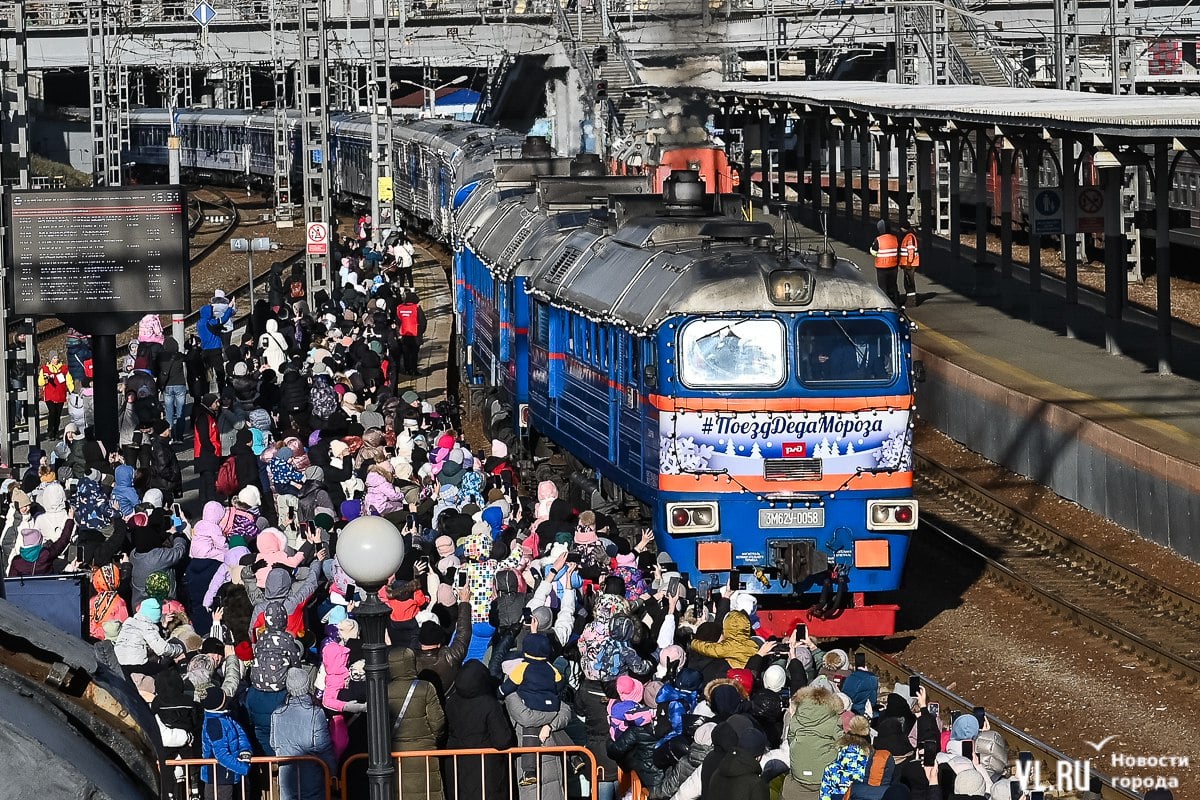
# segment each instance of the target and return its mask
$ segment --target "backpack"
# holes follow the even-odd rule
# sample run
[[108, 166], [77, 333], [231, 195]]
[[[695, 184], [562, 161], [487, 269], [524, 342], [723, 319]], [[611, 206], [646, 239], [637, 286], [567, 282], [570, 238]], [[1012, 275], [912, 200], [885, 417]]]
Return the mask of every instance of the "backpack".
[[322, 383], [314, 386], [310, 393], [311, 415], [321, 419], [328, 419], [338, 408], [338, 401], [336, 392], [327, 384]]
[[607, 636], [595, 649], [592, 658], [592, 667], [599, 676], [601, 681], [615, 680], [621, 675], [624, 661], [623, 654], [625, 643]]
[[237, 476], [235, 458], [229, 457], [220, 466], [216, 479], [215, 487], [218, 493], [226, 497], [232, 497], [237, 494], [240, 488]]
[[[294, 636], [296, 640], [302, 642], [306, 632], [305, 615], [308, 598], [297, 606], [287, 617], [286, 631]], [[262, 634], [266, 632], [265, 612], [260, 612], [254, 621], [252, 632], [252, 643], [257, 641]]]

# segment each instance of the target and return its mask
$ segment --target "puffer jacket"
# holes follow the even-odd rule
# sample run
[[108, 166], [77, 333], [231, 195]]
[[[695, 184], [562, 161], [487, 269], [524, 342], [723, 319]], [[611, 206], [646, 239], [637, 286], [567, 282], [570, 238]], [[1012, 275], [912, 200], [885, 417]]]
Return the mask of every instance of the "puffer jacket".
[[347, 701], [339, 698], [339, 694], [347, 685], [350, 679], [349, 668], [350, 650], [343, 642], [330, 640], [326, 643], [321, 651], [322, 665], [325, 671], [324, 686], [322, 697], [322, 705], [327, 709], [333, 712], [338, 713], [342, 711]]
[[[388, 686], [388, 704], [391, 721], [391, 749], [399, 752], [437, 749], [445, 729], [445, 717], [434, 685], [416, 678], [415, 654], [406, 647], [389, 657], [392, 670], [392, 678]], [[402, 759], [400, 775], [401, 800], [443, 800], [441, 773], [437, 760], [414, 759]], [[405, 704], [411, 689], [411, 696], [405, 709]]]
[[[52, 541], [44, 538], [42, 543], [32, 561], [27, 559], [24, 555], [17, 555], [9, 565], [8, 578], [20, 578], [52, 574], [55, 560], [65, 551], [71, 540], [72, 533], [74, 529], [74, 520], [68, 520], [57, 539]], [[19, 549], [23, 553], [28, 549], [23, 547]], [[20, 542], [19, 537], [15, 546], [19, 546]]]
[[308, 406], [309, 398], [309, 387], [300, 372], [290, 369], [284, 373], [280, 389], [280, 405], [282, 409], [291, 412], [302, 410]]
[[164, 655], [174, 656], [183, 653], [182, 646], [177, 643], [169, 642], [161, 634], [157, 623], [147, 620], [135, 614], [124, 622], [114, 646], [118, 662], [125, 666], [137, 666], [145, 664], [151, 655]]
[[635, 725], [629, 727], [608, 745], [608, 753], [622, 768], [636, 772], [644, 786], [654, 795], [658, 786], [663, 782], [664, 772], [654, 763], [654, 753], [658, 740], [651, 725]]
[[335, 775], [337, 769], [328, 722], [324, 711], [314, 702], [312, 696], [290, 697], [271, 715], [270, 744], [276, 755], [281, 757], [314, 756], [323, 760], [327, 766], [331, 775]]
[[711, 642], [693, 641], [690, 646], [693, 651], [712, 658], [722, 658], [734, 669], [743, 669], [750, 658], [756, 654], [759, 646], [751, 638], [751, 627], [749, 617], [742, 611], [729, 611], [722, 622], [723, 635], [720, 642]]
[[[223, 508], [217, 503], [211, 501], [205, 506], [204, 518], [194, 526], [189, 550], [189, 554], [192, 559], [211, 559], [223, 563], [225, 554], [228, 550], [228, 542], [219, 524]], [[210, 506], [215, 506], [218, 515], [216, 520], [210, 520]]]
[[253, 687], [263, 692], [273, 692], [283, 690], [286, 686], [286, 675], [289, 668], [299, 665], [302, 655], [302, 647], [293, 635], [286, 631], [287, 615], [282, 602], [274, 601], [267, 605], [264, 615], [266, 630], [259, 638], [254, 647], [255, 657], [250, 669], [250, 682]]
[[841, 703], [834, 694], [824, 689], [807, 687], [800, 690], [793, 699], [792, 714], [787, 727], [785, 738], [789, 750], [790, 774], [786, 780], [787, 786], [795, 781], [799, 788], [812, 792], [819, 790], [824, 770], [837, 756], [840, 739], [843, 733], [840, 718]]
[[296, 568], [304, 561], [303, 553], [287, 554], [287, 537], [276, 528], [270, 527], [263, 530], [256, 539], [256, 546], [258, 550], [258, 560], [265, 562], [265, 566], [258, 569], [255, 574], [255, 581], [259, 587], [265, 588], [267, 578], [272, 569], [276, 567]]
[[65, 491], [62, 485], [56, 481], [44, 485], [36, 499], [43, 509], [42, 513], [37, 515], [32, 525], [42, 533], [44, 540], [49, 541], [58, 539], [68, 522], [68, 514]]
[[522, 557], [520, 548], [514, 548], [510, 554], [500, 561], [490, 558], [492, 543], [491, 535], [481, 534], [471, 534], [464, 545], [464, 554], [468, 559], [461, 568], [467, 575], [467, 583], [471, 591], [472, 623], [488, 622], [491, 603], [494, 596], [495, 575], [501, 570], [516, 568], [519, 564]]
[[377, 472], [372, 471], [368, 473], [365, 479], [366, 489], [363, 504], [365, 509], [370, 509], [374, 515], [384, 515], [404, 508], [404, 498], [387, 478]]
[[625, 616], [614, 616], [601, 628], [591, 628], [592, 636], [586, 643], [582, 634], [579, 640], [579, 647], [581, 655], [581, 667], [585, 678], [595, 681], [605, 681], [614, 680], [621, 675], [646, 676], [654, 670], [654, 664], [640, 656], [632, 645], [636, 622]]
[[686, 754], [675, 764], [664, 771], [662, 779], [655, 790], [650, 793], [651, 800], [660, 800], [671, 797], [678, 791], [692, 774], [699, 770], [705, 759], [712, 750], [711, 745], [693, 741], [690, 745]]

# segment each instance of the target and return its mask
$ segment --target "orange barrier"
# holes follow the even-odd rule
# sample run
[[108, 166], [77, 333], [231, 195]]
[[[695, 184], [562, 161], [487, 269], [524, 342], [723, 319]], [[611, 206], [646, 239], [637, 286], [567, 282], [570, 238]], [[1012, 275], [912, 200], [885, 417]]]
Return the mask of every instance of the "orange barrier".
[[641, 782], [640, 778], [635, 771], [621, 769], [619, 773], [617, 796], [623, 798], [627, 794], [631, 795], [632, 800], [648, 800], [649, 796], [649, 792]]
[[[326, 800], [331, 800], [333, 791], [332, 778], [327, 764], [320, 758], [313, 756], [296, 756], [292, 757], [253, 757], [250, 761], [250, 772], [233, 786], [233, 797], [242, 800], [275, 800], [282, 797], [280, 778], [280, 768], [307, 763], [315, 764], [320, 768], [322, 776], [321, 783]], [[210, 779], [218, 765], [217, 759], [169, 759], [161, 762], [161, 797], [176, 800], [187, 800], [193, 797], [212, 797], [211, 790], [200, 778], [200, 768], [210, 767]]]
[[[412, 792], [413, 770], [419, 770], [422, 776], [414, 779], [423, 783], [418, 787], [424, 797], [430, 797], [434, 775], [444, 775], [453, 780], [452, 786], [443, 785], [442, 797], [446, 800], [459, 800], [457, 776], [463, 768], [471, 769], [473, 778], [486, 788], [488, 775], [495, 776], [494, 770], [502, 770], [507, 800], [572, 800], [568, 779], [581, 773], [589, 780], [589, 800], [597, 799], [598, 765], [593, 755], [586, 747], [572, 745], [551, 747], [522, 747], [505, 750], [481, 749], [439, 750], [392, 752], [397, 768], [394, 783], [395, 797], [401, 798], [406, 788], [404, 773], [405, 762], [409, 762], [408, 790]], [[364, 785], [367, 754], [356, 754], [347, 759], [341, 770], [341, 800], [350, 800], [350, 786], [359, 774]], [[547, 791], [546, 781], [551, 779], [550, 770], [559, 769], [561, 791]], [[487, 800], [501, 800], [502, 796], [490, 793]], [[500, 778], [492, 777], [492, 781], [500, 784]], [[422, 764], [412, 765], [415, 760], [422, 760]], [[477, 795], [460, 800], [474, 800]]]

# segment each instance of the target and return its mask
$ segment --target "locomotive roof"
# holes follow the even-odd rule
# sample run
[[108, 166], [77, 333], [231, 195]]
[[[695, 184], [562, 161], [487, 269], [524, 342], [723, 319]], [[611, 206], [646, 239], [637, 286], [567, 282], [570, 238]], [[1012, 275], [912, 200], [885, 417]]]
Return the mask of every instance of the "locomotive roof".
[[[674, 232], [669, 243], [640, 247], [630, 243], [655, 228], [663, 230], [663, 217], [634, 220], [616, 236], [599, 236], [586, 228], [571, 234], [559, 247], [549, 252], [531, 278], [530, 292], [541, 299], [570, 308], [589, 318], [613, 322], [640, 331], [652, 330], [669, 317], [676, 315], [724, 314], [732, 311], [775, 310], [780, 312], [841, 311], [892, 308], [890, 300], [853, 262], [839, 257], [832, 268], [818, 268], [815, 253], [793, 253], [785, 260], [773, 250], [741, 241], [707, 241], [698, 237], [682, 238], [684, 225], [670, 219]], [[813, 275], [812, 302], [802, 306], [776, 306], [770, 298], [767, 277], [772, 271], [803, 268]]]

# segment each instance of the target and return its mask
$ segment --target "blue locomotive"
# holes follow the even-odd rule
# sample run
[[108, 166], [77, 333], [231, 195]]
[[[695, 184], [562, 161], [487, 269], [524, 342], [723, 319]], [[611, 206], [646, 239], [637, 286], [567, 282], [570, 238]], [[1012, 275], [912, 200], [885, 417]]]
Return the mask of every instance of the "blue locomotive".
[[[912, 493], [913, 378], [907, 320], [854, 264], [827, 251], [801, 252], [777, 242], [771, 225], [744, 221], [740, 198], [704, 191], [722, 185], [718, 176], [678, 169], [663, 183], [653, 176], [606, 176], [598, 158], [552, 158], [544, 144], [532, 139], [520, 156], [506, 157], [519, 141], [514, 134], [467, 123], [425, 120], [397, 126], [393, 168], [397, 212], [454, 249], [455, 306], [466, 381], [488, 392], [489, 433], [529, 443], [546, 438], [568, 454], [593, 506], [618, 510], [653, 527], [659, 545], [703, 587], [736, 583], [755, 593], [789, 598], [782, 609], [759, 609], [764, 625], [781, 633], [804, 621], [815, 635], [879, 635], [893, 632], [897, 605], [866, 603], [867, 596], [898, 589], [918, 509]], [[192, 111], [178, 114], [185, 169], [271, 180], [272, 118], [256, 112]], [[370, 195], [368, 116], [343, 114], [332, 119], [330, 165], [335, 197], [360, 204]], [[131, 131], [134, 158], [142, 164], [166, 163], [166, 111], [137, 111]]]

